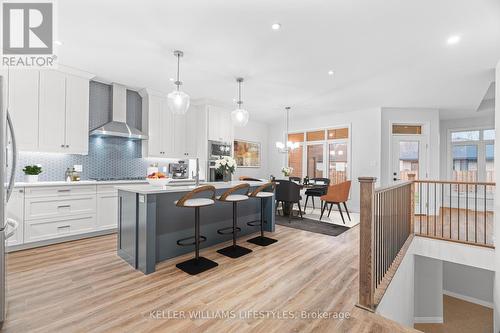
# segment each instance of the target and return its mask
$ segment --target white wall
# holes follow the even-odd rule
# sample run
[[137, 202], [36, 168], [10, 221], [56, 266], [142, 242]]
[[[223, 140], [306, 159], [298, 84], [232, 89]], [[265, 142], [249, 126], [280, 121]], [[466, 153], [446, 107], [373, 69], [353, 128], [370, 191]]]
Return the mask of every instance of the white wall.
[[[495, 259], [494, 263], [497, 274], [495, 274], [494, 287], [494, 302], [495, 306], [494, 315], [494, 331], [497, 332], [500, 330], [500, 246], [496, 243], [495, 255]], [[496, 101], [495, 106], [495, 114], [500, 115], [500, 84], [496, 84], [496, 88], [495, 97]], [[500, 200], [495, 200], [495, 225], [498, 226], [500, 222]], [[495, 159], [494, 170], [495, 168], [495, 182], [500, 185], [500, 164], [498, 159]], [[496, 136], [495, 138], [496, 142], [500, 142], [500, 116], [495, 116], [495, 122]], [[496, 82], [500, 82], [500, 61], [496, 67]], [[500, 239], [500, 227], [494, 227], [494, 239]], [[495, 156], [500, 156], [500, 144], [495, 144]], [[500, 186], [496, 186], [495, 198], [500, 198]]]
[[493, 290], [494, 272], [474, 267], [447, 262], [443, 262], [443, 285], [444, 293], [454, 297], [456, 297], [476, 303], [484, 306], [493, 307]]
[[[359, 184], [357, 180], [359, 176], [372, 176], [380, 178], [380, 147], [381, 127], [380, 122], [381, 118], [380, 113], [380, 109], [376, 108], [349, 112], [335, 113], [311, 117], [294, 117], [292, 109], [290, 116], [290, 132], [294, 131], [334, 127], [345, 125], [351, 125], [351, 165], [349, 177], [352, 181], [351, 194], [351, 198], [348, 204], [350, 210], [359, 211]], [[285, 158], [284, 154], [279, 153], [275, 147], [276, 141], [283, 141], [284, 129], [284, 124], [269, 126], [269, 173], [279, 178], [283, 177], [280, 170], [285, 164]]]
[[455, 119], [441, 120], [440, 125], [440, 149], [441, 153], [440, 158], [440, 179], [443, 180], [451, 179], [450, 175], [451, 171], [451, 165], [448, 157], [450, 153], [448, 143], [449, 139], [448, 134], [449, 130], [475, 128], [494, 127], [495, 123], [495, 119], [494, 114], [490, 114], [478, 113], [477, 117], [469, 118]]
[[443, 317], [443, 261], [415, 255], [415, 279], [414, 296], [415, 294], [414, 311], [415, 323], [443, 323]]
[[255, 121], [250, 120], [245, 127], [234, 127], [234, 140], [243, 140], [261, 143], [261, 166], [258, 168], [238, 168], [232, 178], [236, 180], [241, 176], [247, 176], [257, 178], [263, 178], [268, 179], [270, 174], [269, 171], [269, 154], [268, 156], [269, 146], [268, 138], [269, 132], [269, 125]]
[[412, 244], [408, 250], [399, 267], [376, 310], [376, 313], [395, 321], [405, 326], [413, 327], [414, 323], [414, 256], [411, 250]]
[[439, 157], [440, 151], [439, 110], [435, 109], [394, 108], [382, 108], [382, 135], [381, 165], [382, 175], [381, 184], [386, 185], [390, 184], [392, 176], [391, 155], [391, 146], [392, 130], [391, 123], [416, 124], [422, 124], [426, 125], [423, 131], [427, 130], [429, 148], [429, 152], [427, 160], [429, 176], [420, 178], [439, 179], [439, 167], [440, 161]]

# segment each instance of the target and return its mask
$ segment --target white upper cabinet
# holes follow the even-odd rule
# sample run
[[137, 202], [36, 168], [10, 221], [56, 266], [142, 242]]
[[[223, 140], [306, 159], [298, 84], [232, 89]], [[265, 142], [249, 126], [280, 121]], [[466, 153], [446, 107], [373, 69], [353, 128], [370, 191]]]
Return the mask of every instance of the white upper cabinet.
[[87, 154], [89, 140], [88, 136], [89, 130], [89, 80], [87, 79], [72, 75], [66, 75], [66, 131], [65, 144], [68, 153], [77, 154]]
[[233, 131], [231, 119], [230, 112], [224, 109], [218, 107], [212, 106], [208, 106], [208, 140], [225, 142], [228, 143], [232, 143], [233, 139]]
[[11, 70], [8, 76], [8, 98], [9, 110], [11, 114], [19, 150], [23, 151], [56, 152], [78, 154], [88, 154], [89, 100], [89, 82], [90, 76], [84, 77], [50, 69], [38, 70]]
[[8, 107], [12, 120], [15, 132], [17, 144], [19, 150], [34, 151], [38, 151], [38, 109], [39, 105], [38, 101], [39, 91], [39, 71], [35, 70], [11, 70], [8, 74], [8, 83], [4, 81], [8, 88]]
[[148, 134], [149, 139], [143, 141], [143, 156], [153, 157], [174, 158], [191, 158], [196, 157], [196, 141], [194, 136], [196, 136], [196, 121], [191, 120], [196, 116], [193, 110], [188, 110], [187, 115], [175, 115], [168, 109], [166, 96], [156, 93], [147, 92], [143, 91], [143, 128], [145, 123], [148, 126], [142, 129]]
[[143, 97], [143, 117], [147, 114], [148, 121], [146, 122], [143, 121], [143, 126], [147, 125], [146, 131], [150, 139], [143, 141], [143, 145], [147, 150], [147, 156], [154, 157], [163, 157], [163, 151], [162, 136], [161, 127], [162, 129], [161, 118], [162, 101], [161, 97], [149, 95]]
[[89, 81], [90, 80], [56, 71], [45, 70], [40, 72], [39, 122], [39, 150], [46, 152], [59, 152], [75, 154], [88, 154], [89, 108]]
[[66, 120], [66, 78], [64, 74], [56, 71], [44, 71], [40, 71], [39, 118], [39, 150], [46, 152], [65, 152], [66, 146], [65, 140]]

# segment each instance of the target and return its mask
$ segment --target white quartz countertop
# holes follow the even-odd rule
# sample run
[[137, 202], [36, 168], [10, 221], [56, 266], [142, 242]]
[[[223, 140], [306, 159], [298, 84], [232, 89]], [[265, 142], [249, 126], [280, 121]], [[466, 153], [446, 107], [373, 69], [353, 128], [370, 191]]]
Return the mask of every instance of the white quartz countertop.
[[67, 182], [68, 181], [42, 181], [30, 183], [26, 182], [16, 182], [14, 187], [37, 187], [60, 186], [67, 186], [90, 185], [111, 185], [115, 184], [119, 185], [126, 184], [147, 184], [146, 178], [143, 180], [113, 180], [105, 181], [87, 180]]
[[[194, 185], [170, 185], [159, 187], [161, 186], [154, 186], [147, 184], [140, 184], [136, 185], [120, 185], [115, 187], [119, 190], [141, 194], [157, 194], [166, 193], [185, 192], [189, 192], [197, 187]], [[254, 187], [259, 186], [264, 184], [264, 182], [252, 181], [233, 181], [229, 182], [206, 182], [200, 183], [200, 186], [207, 185], [213, 185], [217, 189], [227, 189], [243, 183], [248, 183], [250, 187]]]

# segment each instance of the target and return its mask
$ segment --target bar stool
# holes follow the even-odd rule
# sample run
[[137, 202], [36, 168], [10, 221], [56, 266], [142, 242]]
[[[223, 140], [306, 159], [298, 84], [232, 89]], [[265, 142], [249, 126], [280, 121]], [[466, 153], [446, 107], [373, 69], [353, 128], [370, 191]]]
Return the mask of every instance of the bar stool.
[[263, 191], [270, 188], [274, 192], [275, 184], [276, 183], [270, 182], [259, 187], [249, 194], [249, 197], [254, 198], [260, 198], [261, 204], [261, 217], [260, 221], [256, 221], [248, 222], [247, 225], [252, 226], [260, 226], [261, 230], [261, 235], [251, 239], [247, 240], [249, 242], [261, 246], [268, 246], [278, 241], [275, 239], [269, 238], [264, 236], [264, 225], [265, 221], [264, 214], [265, 216], [264, 209], [264, 200], [273, 196], [273, 192], [271, 192]]
[[[228, 202], [232, 203], [233, 207], [233, 225], [230, 227], [224, 228], [217, 230], [218, 234], [224, 235], [228, 234], [232, 234], [233, 243], [229, 246], [219, 250], [217, 252], [223, 255], [227, 256], [231, 258], [238, 258], [252, 252], [252, 250], [238, 245], [236, 243], [237, 233], [241, 231], [241, 228], [237, 227], [237, 203], [248, 200], [248, 192], [249, 184], [245, 183], [233, 187], [224, 192], [220, 197], [217, 197], [217, 200], [224, 202]], [[234, 192], [240, 191], [246, 189], [246, 194], [237, 194]]]
[[[182, 198], [175, 202], [177, 207], [194, 208], [195, 210], [195, 235], [190, 237], [178, 240], [177, 243], [180, 246], [188, 246], [195, 245], [195, 257], [189, 260], [176, 264], [176, 267], [191, 275], [195, 275], [215, 267], [219, 265], [216, 262], [200, 256], [199, 253], [200, 247], [200, 243], [206, 241], [206, 237], [200, 235], [200, 208], [213, 205], [215, 204], [215, 187], [210, 185], [206, 185], [194, 189], [183, 196]], [[212, 192], [211, 198], [192, 198], [197, 194], [203, 193], [204, 192]], [[186, 241], [195, 240], [192, 242], [186, 242]]]

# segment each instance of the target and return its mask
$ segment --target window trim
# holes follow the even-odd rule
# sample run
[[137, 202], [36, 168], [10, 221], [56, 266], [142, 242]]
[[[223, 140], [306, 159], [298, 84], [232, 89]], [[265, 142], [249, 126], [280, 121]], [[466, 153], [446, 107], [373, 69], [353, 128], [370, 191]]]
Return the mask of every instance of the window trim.
[[[483, 181], [482, 176], [485, 181], [485, 165], [486, 161], [485, 150], [485, 146], [488, 144], [495, 144], [495, 140], [484, 140], [484, 130], [495, 130], [494, 126], [476, 126], [478, 127], [454, 128], [449, 128], [447, 131], [447, 178], [452, 181], [453, 173], [453, 168], [452, 147], [462, 145], [478, 145], [478, 177], [477, 182]], [[479, 130], [480, 134], [479, 140], [461, 141], [452, 142], [451, 137], [452, 132], [471, 131], [475, 131]], [[480, 168], [480, 163], [483, 164], [484, 168]]]
[[[299, 130], [289, 131], [288, 134], [304, 133], [304, 141], [300, 143], [300, 147], [296, 149], [302, 149], [302, 180], [307, 174], [307, 145], [312, 144], [323, 144], [323, 148], [324, 156], [328, 157], [328, 146], [330, 142], [347, 142], [348, 146], [347, 150], [348, 156], [347, 161], [348, 165], [347, 170], [347, 179], [351, 180], [353, 179], [352, 168], [352, 123], [346, 123], [344, 124], [340, 124], [328, 126], [324, 126], [317, 128], [307, 128]], [[342, 128], [348, 128], [348, 138], [340, 139], [328, 139], [327, 134], [328, 129], [340, 129]], [[321, 130], [325, 131], [325, 140], [319, 141], [306, 141], [306, 137], [305, 133], [311, 131], [319, 131]], [[328, 163], [324, 161], [324, 168], [323, 173], [328, 176]], [[289, 160], [287, 152], [285, 159], [285, 165], [289, 167]]]

